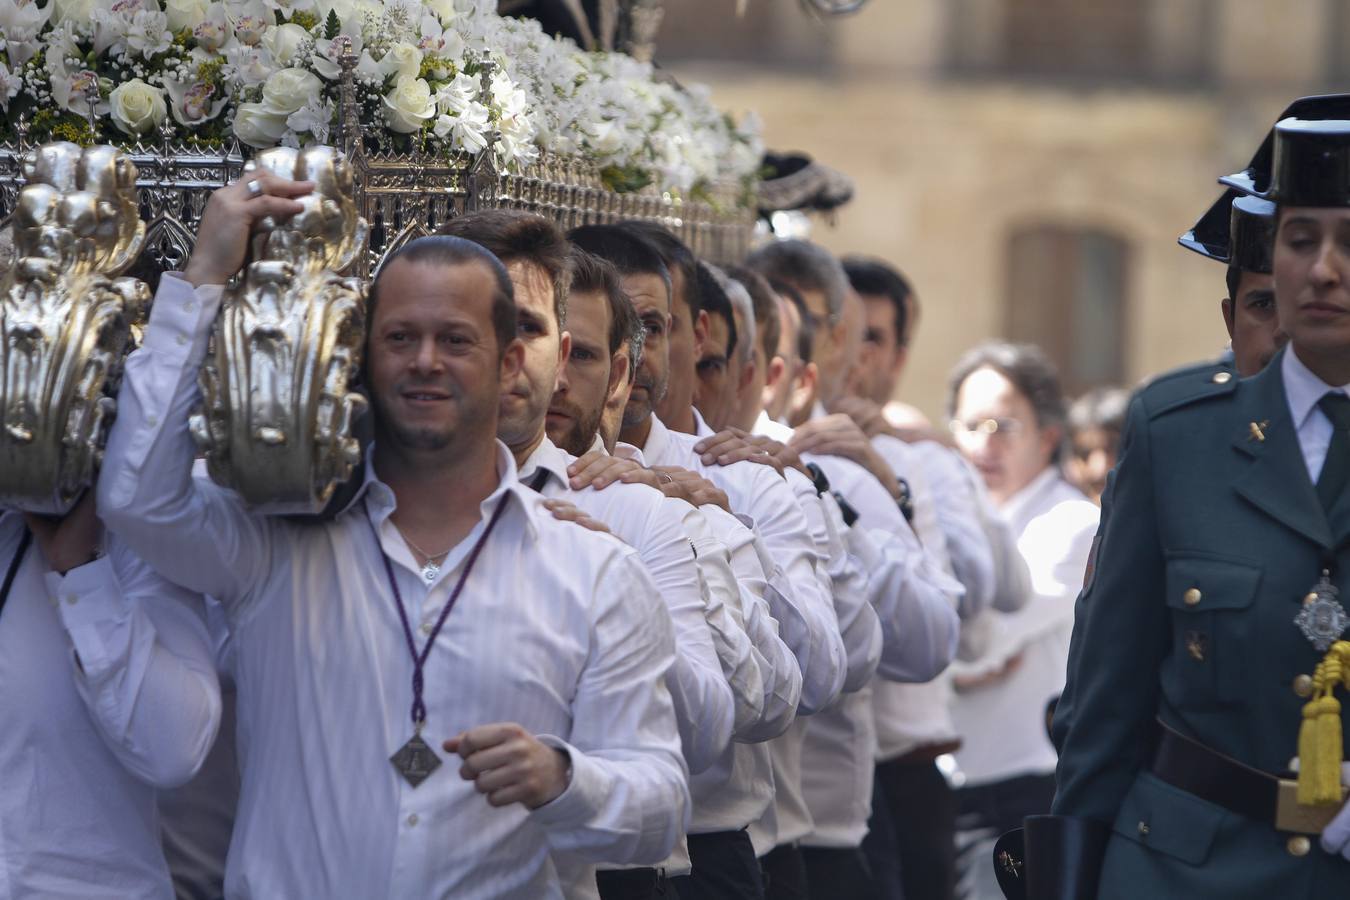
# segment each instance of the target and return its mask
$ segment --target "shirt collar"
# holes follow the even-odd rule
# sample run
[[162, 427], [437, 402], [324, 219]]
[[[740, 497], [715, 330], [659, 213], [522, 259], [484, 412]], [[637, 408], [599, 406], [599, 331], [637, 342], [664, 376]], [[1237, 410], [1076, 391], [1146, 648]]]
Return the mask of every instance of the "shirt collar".
[[1291, 344], [1283, 355], [1281, 373], [1295, 431], [1302, 428], [1318, 402], [1328, 391], [1339, 390], [1346, 392], [1347, 385], [1335, 386], [1329, 385], [1313, 372], [1298, 358], [1294, 348]]
[[[480, 512], [484, 517], [488, 516], [498, 503], [513, 497], [527, 513], [525, 518], [532, 537], [537, 537], [537, 527], [528, 512], [530, 505], [527, 501], [529, 496], [527, 487], [521, 484], [513, 456], [504, 443], [497, 439], [494, 443], [499, 481], [492, 491], [480, 504]], [[377, 526], [381, 525], [397, 507], [396, 498], [392, 489], [378, 478], [373, 467], [374, 443], [367, 448], [364, 464], [364, 478], [360, 488], [338, 516], [344, 515], [364, 499], [371, 521]]]
[[616, 444], [612, 455], [616, 457], [630, 460], [646, 467], [645, 458], [643, 452], [633, 445], [618, 441]]
[[810, 415], [810, 419], [820, 419], [825, 417], [829, 414], [823, 405], [818, 399], [813, 405]]
[[1052, 465], [1047, 467], [1022, 489], [1010, 497], [1000, 506], [999, 511], [1002, 517], [1008, 521], [1016, 521], [1025, 510], [1034, 503], [1039, 496], [1060, 480], [1060, 472], [1056, 466]]
[[793, 432], [791, 428], [770, 418], [766, 412], [762, 410], [753, 428], [755, 434], [766, 436], [783, 443], [787, 443], [790, 439]]
[[654, 412], [650, 417], [651, 426], [645, 445], [639, 448], [645, 458], [656, 460], [662, 459], [670, 446], [671, 440], [670, 431]]
[[569, 485], [568, 467], [572, 461], [572, 457], [554, 444], [545, 436], [519, 469], [518, 477], [521, 482], [528, 482], [539, 470], [544, 470], [556, 478], [565, 487]]

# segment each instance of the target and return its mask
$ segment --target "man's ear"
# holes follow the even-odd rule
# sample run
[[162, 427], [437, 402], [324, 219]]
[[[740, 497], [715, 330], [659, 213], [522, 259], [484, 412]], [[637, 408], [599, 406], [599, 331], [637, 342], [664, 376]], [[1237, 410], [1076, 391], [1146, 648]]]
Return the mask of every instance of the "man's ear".
[[787, 364], [782, 356], [774, 356], [768, 365], [765, 378], [765, 386], [766, 390], [775, 388], [783, 377], [787, 375]]
[[503, 384], [518, 375], [523, 366], [523, 357], [524, 349], [523, 342], [517, 337], [510, 342], [502, 353], [500, 365], [500, 378]]
[[1235, 319], [1234, 312], [1234, 304], [1231, 298], [1226, 297], [1221, 300], [1221, 309], [1228, 335], [1231, 341], [1233, 336]]
[[708, 338], [710, 328], [708, 312], [701, 310], [693, 321], [694, 351], [694, 359], [698, 360], [702, 358], [704, 345]]
[[606, 397], [612, 396], [623, 381], [627, 379], [630, 361], [627, 355], [616, 351], [611, 357], [611, 368], [607, 386]]

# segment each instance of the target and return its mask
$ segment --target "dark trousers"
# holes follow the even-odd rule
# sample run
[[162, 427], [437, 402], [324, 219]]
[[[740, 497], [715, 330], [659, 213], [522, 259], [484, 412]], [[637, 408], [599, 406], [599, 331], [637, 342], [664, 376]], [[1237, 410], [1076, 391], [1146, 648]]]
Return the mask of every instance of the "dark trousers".
[[680, 900], [764, 900], [764, 889], [759, 864], [748, 835], [744, 830], [687, 835], [692, 867], [691, 875], [669, 879]]
[[861, 848], [830, 848], [802, 847], [801, 853], [807, 876], [810, 900], [880, 900], [880, 895], [872, 875], [870, 866]]
[[622, 870], [604, 870], [596, 872], [596, 883], [601, 900], [673, 900], [677, 897], [669, 880], [656, 868], [639, 868]]
[[877, 765], [872, 820], [863, 846], [883, 900], [895, 900], [895, 868], [898, 861], [900, 896], [905, 900], [952, 900], [955, 894], [956, 872], [955, 837], [957, 802], [955, 795], [933, 761], [907, 761], [902, 758]]
[[800, 849], [794, 844], [780, 844], [761, 859], [760, 863], [764, 876], [764, 891], [766, 900], [809, 900], [806, 869]]

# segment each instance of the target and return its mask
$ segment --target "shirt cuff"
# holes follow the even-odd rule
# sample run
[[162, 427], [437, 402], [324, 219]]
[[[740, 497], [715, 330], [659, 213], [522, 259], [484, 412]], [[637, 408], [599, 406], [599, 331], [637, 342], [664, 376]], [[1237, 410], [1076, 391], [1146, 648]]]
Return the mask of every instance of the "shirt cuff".
[[603, 807], [608, 793], [608, 781], [595, 761], [558, 737], [550, 735], [538, 735], [536, 739], [547, 746], [565, 753], [570, 757], [571, 779], [564, 792], [548, 803], [531, 811], [531, 816], [537, 823], [547, 826], [579, 826], [593, 819]]
[[109, 655], [103, 639], [106, 625], [121, 623], [126, 617], [128, 610], [109, 557], [104, 557], [70, 570], [64, 575], [49, 571], [45, 576], [46, 586], [58, 609], [60, 617], [86, 674], [94, 673], [107, 664]]
[[224, 289], [223, 285], [208, 285], [196, 288], [184, 279], [180, 273], [166, 272], [162, 276], [152, 307], [143, 343], [146, 348], [159, 356], [166, 356], [180, 361], [187, 357], [199, 360], [205, 355], [210, 328], [218, 311]]

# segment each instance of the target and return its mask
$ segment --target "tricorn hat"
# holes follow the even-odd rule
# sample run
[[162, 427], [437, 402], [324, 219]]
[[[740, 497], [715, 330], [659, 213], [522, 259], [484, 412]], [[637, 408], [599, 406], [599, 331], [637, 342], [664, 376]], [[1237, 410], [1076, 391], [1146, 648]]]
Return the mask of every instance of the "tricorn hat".
[[1206, 257], [1242, 270], [1267, 274], [1271, 272], [1275, 219], [1275, 204], [1259, 197], [1243, 195], [1229, 187], [1192, 228], [1178, 239], [1179, 244]]
[[[1269, 188], [1272, 176], [1275, 138], [1275, 129], [1271, 128], [1246, 168], [1239, 172], [1220, 178], [1220, 183], [1234, 188], [1242, 193], [1264, 196]], [[1304, 97], [1294, 100], [1277, 119], [1277, 123], [1290, 118], [1311, 120], [1322, 119], [1350, 119], [1350, 94], [1330, 94]]]

